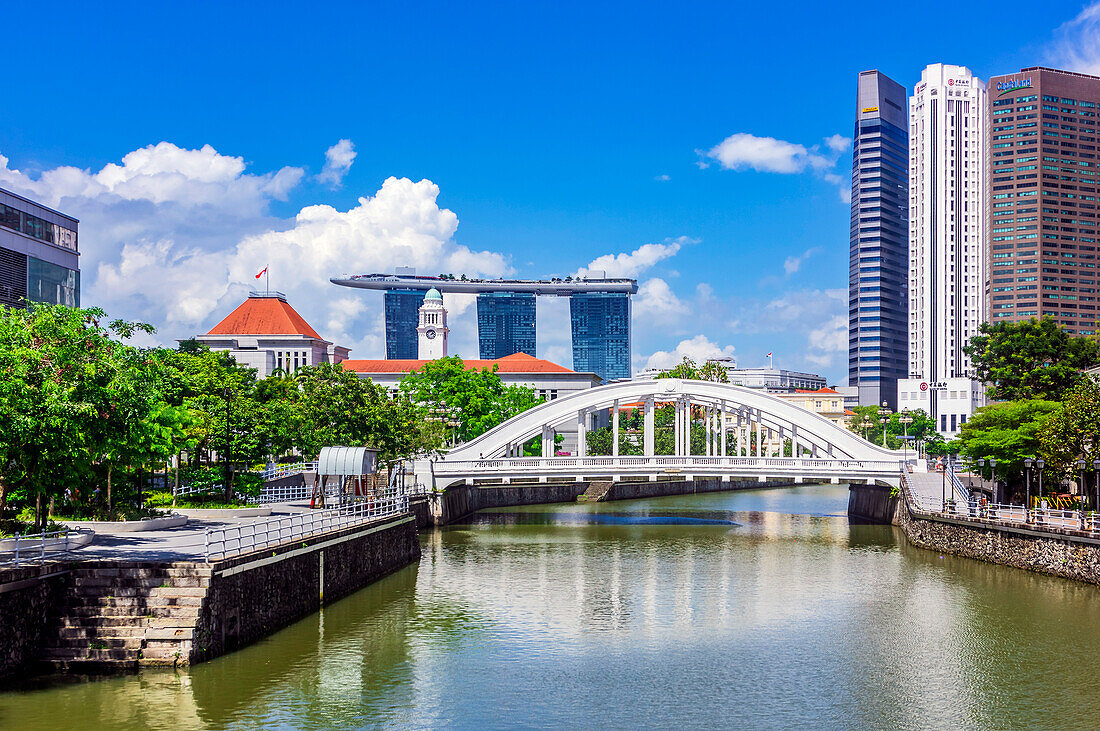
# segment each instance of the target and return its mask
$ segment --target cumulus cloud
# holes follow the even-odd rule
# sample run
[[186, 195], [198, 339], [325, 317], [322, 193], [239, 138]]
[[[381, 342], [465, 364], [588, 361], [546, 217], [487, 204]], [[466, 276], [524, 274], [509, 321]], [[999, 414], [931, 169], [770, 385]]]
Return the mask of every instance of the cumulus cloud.
[[689, 305], [676, 296], [666, 281], [660, 278], [652, 278], [640, 284], [638, 293], [634, 298], [632, 306], [633, 319], [648, 324], [668, 324], [676, 321], [690, 311]]
[[807, 146], [771, 137], [762, 137], [748, 133], [740, 132], [729, 136], [708, 150], [695, 150], [699, 157], [698, 166], [705, 169], [715, 162], [723, 169], [736, 171], [751, 170], [768, 173], [793, 174], [812, 172], [840, 188], [841, 200], [845, 198], [843, 178], [835, 172], [841, 156], [849, 149], [851, 142], [849, 138], [836, 134], [825, 138], [824, 145]]
[[344, 177], [350, 169], [357, 154], [350, 139], [341, 139], [326, 151], [325, 155], [326, 161], [321, 172], [316, 176], [319, 182], [326, 183], [335, 188], [341, 185]]
[[653, 243], [645, 244], [629, 253], [607, 254], [598, 257], [575, 273], [574, 277], [587, 277], [598, 276], [602, 271], [608, 277], [636, 278], [638, 275], [656, 264], [677, 254], [683, 246], [698, 242], [684, 235], [673, 239], [667, 239], [662, 243]]
[[1100, 76], [1100, 2], [1092, 2], [1085, 6], [1078, 15], [1063, 24], [1055, 30], [1053, 39], [1045, 53], [1048, 64], [1055, 67]]
[[[113, 316], [142, 320], [157, 325], [162, 343], [204, 332], [248, 295], [256, 272], [268, 265], [272, 288], [285, 292], [296, 309], [328, 339], [354, 348], [356, 357], [382, 357], [385, 350], [379, 293], [340, 289], [327, 280], [343, 273], [390, 271], [397, 265], [410, 265], [429, 272], [452, 271], [478, 276], [501, 276], [511, 271], [499, 253], [472, 250], [453, 241], [459, 217], [438, 203], [439, 188], [429, 180], [387, 179], [378, 190], [345, 211], [326, 205], [306, 206], [288, 220], [271, 215], [270, 202], [283, 199], [302, 180], [302, 168], [288, 166], [272, 172], [252, 173], [242, 158], [221, 154], [209, 146], [186, 150], [166, 141], [134, 151], [96, 171], [61, 166], [32, 176], [9, 165], [8, 159], [0, 155], [0, 185], [80, 218], [82, 304], [102, 306]], [[457, 321], [452, 332], [456, 343], [475, 340], [476, 322]]]
[[672, 178], [667, 174], [661, 174], [656, 176], [655, 176], [654, 180], [661, 182], [667, 182]]
[[801, 254], [796, 256], [788, 256], [784, 262], [784, 271], [787, 277], [799, 271], [802, 265], [807, 259], [816, 254], [821, 252], [821, 247], [814, 246], [808, 249]]
[[735, 349], [733, 345], [720, 346], [701, 334], [689, 339], [681, 340], [673, 350], [669, 351], [658, 350], [649, 356], [645, 362], [645, 367], [665, 370], [673, 367], [681, 362], [685, 356], [699, 364], [705, 363], [708, 359], [721, 358], [730, 358], [734, 356]]

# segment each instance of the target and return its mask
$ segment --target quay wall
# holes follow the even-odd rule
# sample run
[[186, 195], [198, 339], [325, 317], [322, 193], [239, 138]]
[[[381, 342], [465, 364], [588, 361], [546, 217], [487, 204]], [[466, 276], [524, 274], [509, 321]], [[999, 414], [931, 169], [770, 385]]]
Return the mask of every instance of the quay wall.
[[48, 563], [43, 565], [27, 566], [18, 568], [0, 569], [0, 680], [11, 678], [36, 663], [42, 652], [49, 635], [50, 618], [62, 600], [69, 581], [69, 576], [64, 564]]
[[404, 516], [389, 521], [352, 527], [340, 532], [313, 537], [303, 542], [265, 550], [215, 563], [209, 588], [195, 627], [189, 658], [192, 663], [204, 661], [255, 641], [319, 609], [325, 604], [347, 595], [407, 565], [419, 561], [421, 553], [414, 516]]
[[[499, 507], [575, 502], [589, 487], [590, 481], [581, 482], [467, 485], [452, 486], [441, 493], [429, 494], [428, 501], [430, 520], [423, 524], [440, 526], [454, 522], [480, 510]], [[689, 480], [629, 481], [613, 483], [603, 500], [620, 500], [710, 492], [792, 486], [797, 483], [786, 481], [723, 481], [718, 478]]]
[[872, 483], [866, 484], [853, 484], [849, 486], [848, 518], [851, 523], [880, 524], [891, 524], [895, 522], [900, 496], [894, 487]]

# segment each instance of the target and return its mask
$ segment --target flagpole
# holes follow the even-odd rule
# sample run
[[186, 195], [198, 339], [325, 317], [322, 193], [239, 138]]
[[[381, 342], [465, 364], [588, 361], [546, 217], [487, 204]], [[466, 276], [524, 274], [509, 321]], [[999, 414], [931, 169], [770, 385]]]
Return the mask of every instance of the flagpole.
[[269, 278], [269, 274], [268, 267], [265, 267], [265, 284], [266, 294], [270, 296]]

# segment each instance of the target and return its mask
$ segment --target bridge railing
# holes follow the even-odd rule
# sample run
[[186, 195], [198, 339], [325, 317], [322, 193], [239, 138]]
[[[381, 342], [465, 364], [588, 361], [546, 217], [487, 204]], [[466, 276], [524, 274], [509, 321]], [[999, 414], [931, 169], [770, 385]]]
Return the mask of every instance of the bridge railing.
[[655, 456], [632, 456], [546, 457], [504, 458], [458, 461], [441, 460], [433, 465], [436, 474], [464, 474], [472, 472], [510, 472], [530, 470], [567, 472], [585, 468], [620, 469], [627, 472], [674, 468], [759, 469], [788, 469], [818, 472], [837, 471], [885, 472], [896, 473], [901, 467], [901, 461], [873, 461], [821, 458], [677, 456], [659, 455]]

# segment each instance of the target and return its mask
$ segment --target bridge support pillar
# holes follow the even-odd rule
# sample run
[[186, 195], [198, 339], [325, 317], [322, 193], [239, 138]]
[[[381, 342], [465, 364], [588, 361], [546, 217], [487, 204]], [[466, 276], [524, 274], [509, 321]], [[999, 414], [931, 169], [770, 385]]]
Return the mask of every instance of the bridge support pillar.
[[722, 402], [720, 409], [719, 416], [720, 440], [720, 456], [724, 457], [727, 456], [727, 432], [726, 415], [727, 415], [725, 402]]
[[830, 484], [839, 484], [839, 482], [840, 482], [838, 477], [833, 477], [831, 478], [830, 479]]
[[689, 474], [685, 476], [685, 481], [689, 482], [693, 482], [694, 480], [694, 475]]
[[649, 477], [649, 481], [652, 482], [656, 482], [657, 480], [657, 475], [652, 473]]
[[619, 457], [619, 439], [620, 425], [619, 421], [620, 415], [620, 405], [619, 400], [615, 400], [612, 407], [612, 456]]
[[794, 483], [797, 484], [802, 484], [804, 478], [801, 476], [796, 476], [794, 479]]

